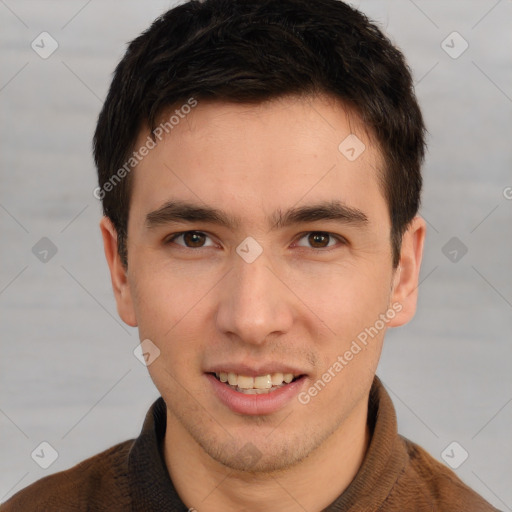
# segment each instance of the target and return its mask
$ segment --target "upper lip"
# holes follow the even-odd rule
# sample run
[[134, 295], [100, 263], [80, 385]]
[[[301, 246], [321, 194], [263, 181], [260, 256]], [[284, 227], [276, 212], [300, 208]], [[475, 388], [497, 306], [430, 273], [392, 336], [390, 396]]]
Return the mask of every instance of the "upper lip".
[[255, 377], [269, 374], [280, 373], [286, 374], [290, 373], [296, 376], [303, 375], [307, 373], [293, 366], [286, 365], [280, 362], [271, 363], [261, 364], [257, 366], [237, 363], [225, 363], [212, 366], [205, 370], [205, 373], [234, 373], [238, 375], [242, 375], [251, 377]]

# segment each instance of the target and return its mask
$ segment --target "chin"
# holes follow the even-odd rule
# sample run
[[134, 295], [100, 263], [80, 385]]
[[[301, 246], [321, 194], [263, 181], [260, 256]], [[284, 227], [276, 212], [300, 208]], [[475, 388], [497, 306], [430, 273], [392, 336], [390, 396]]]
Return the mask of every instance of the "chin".
[[[319, 429], [309, 429], [298, 432], [289, 431], [294, 422], [289, 423], [285, 420], [280, 427], [265, 430], [258, 435], [258, 426], [231, 436], [226, 431], [222, 429], [213, 436], [205, 430], [194, 428], [188, 431], [199, 446], [214, 460], [223, 466], [237, 472], [252, 474], [266, 474], [284, 471], [299, 464], [314, 452], [330, 435], [330, 431], [323, 432]], [[232, 434], [233, 430], [227, 429]]]

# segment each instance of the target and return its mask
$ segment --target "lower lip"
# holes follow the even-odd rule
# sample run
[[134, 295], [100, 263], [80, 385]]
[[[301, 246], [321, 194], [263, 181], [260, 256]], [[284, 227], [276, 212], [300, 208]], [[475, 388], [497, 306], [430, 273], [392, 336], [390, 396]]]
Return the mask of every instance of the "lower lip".
[[247, 415], [265, 415], [273, 413], [281, 409], [292, 401], [299, 393], [305, 382], [306, 378], [303, 376], [292, 382], [283, 386], [277, 390], [262, 394], [247, 394], [236, 391], [226, 384], [221, 382], [214, 376], [210, 374], [205, 374], [212, 386], [215, 393], [221, 402], [234, 412]]

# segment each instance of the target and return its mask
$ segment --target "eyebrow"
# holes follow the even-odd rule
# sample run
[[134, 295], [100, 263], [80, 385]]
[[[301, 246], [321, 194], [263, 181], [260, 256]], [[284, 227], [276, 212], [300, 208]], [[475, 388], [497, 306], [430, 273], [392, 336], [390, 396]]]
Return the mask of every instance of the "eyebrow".
[[[281, 209], [276, 210], [272, 216], [268, 219], [271, 231], [303, 223], [314, 222], [322, 220], [334, 220], [344, 224], [362, 226], [368, 224], [368, 218], [365, 213], [358, 209], [349, 206], [340, 201], [326, 201], [310, 205], [290, 208], [283, 213]], [[177, 222], [188, 223], [200, 222], [222, 226], [234, 230], [241, 225], [241, 219], [216, 208], [204, 206], [181, 200], [171, 200], [158, 209], [147, 214], [145, 221], [147, 229], [153, 229], [169, 223]]]

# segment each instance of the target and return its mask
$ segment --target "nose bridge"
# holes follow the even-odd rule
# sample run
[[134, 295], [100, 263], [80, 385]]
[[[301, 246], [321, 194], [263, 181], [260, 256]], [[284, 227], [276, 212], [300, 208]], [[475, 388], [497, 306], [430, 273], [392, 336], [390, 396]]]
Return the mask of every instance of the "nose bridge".
[[[233, 333], [240, 339], [247, 343], [260, 344], [272, 333], [282, 333], [290, 329], [292, 321], [292, 314], [289, 301], [286, 297], [285, 287], [274, 274], [272, 270], [270, 257], [265, 253], [261, 253], [253, 260], [245, 258], [243, 253], [234, 255], [233, 269], [226, 277], [217, 317], [218, 328], [225, 333]], [[237, 252], [244, 248], [242, 243]]]

